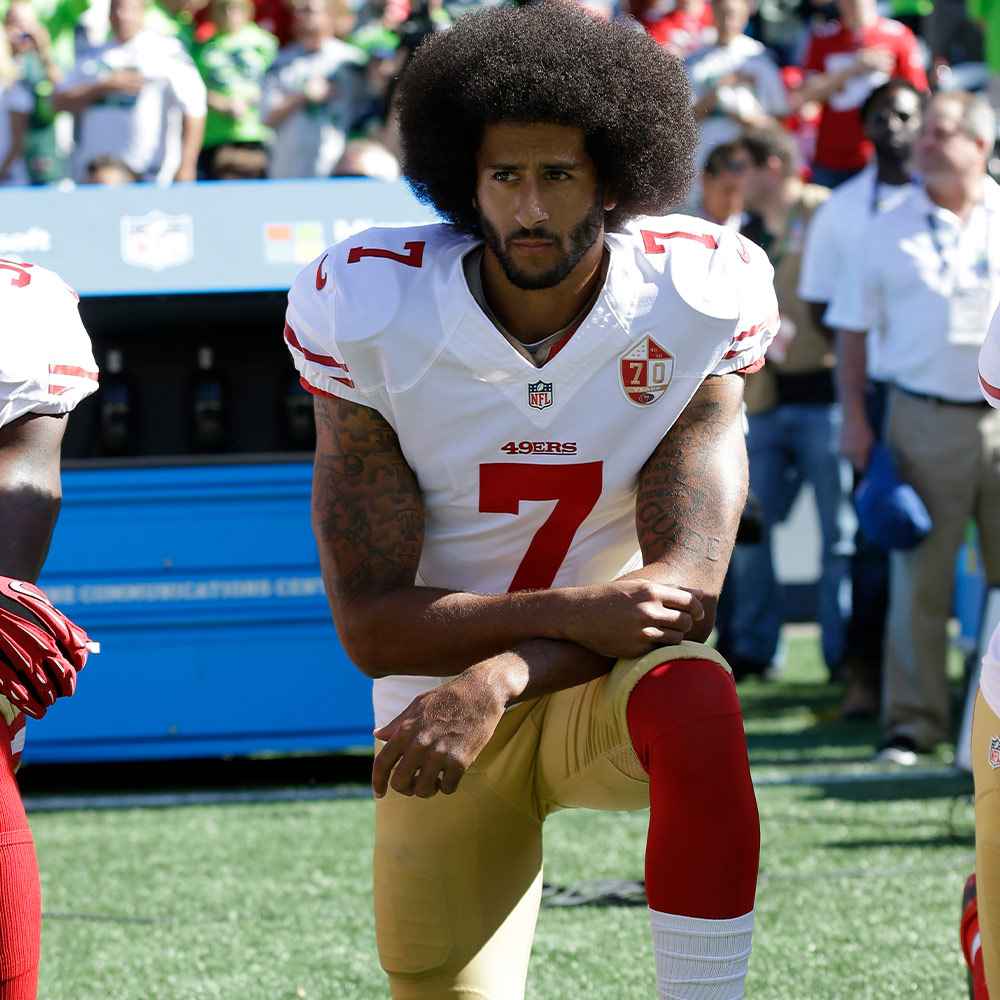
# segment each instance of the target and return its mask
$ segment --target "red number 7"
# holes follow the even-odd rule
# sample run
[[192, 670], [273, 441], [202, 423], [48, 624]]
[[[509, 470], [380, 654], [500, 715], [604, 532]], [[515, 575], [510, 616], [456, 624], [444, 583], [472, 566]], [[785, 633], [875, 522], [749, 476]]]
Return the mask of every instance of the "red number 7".
[[550, 588], [565, 558], [577, 531], [596, 504], [603, 487], [603, 463], [599, 461], [566, 465], [547, 465], [531, 463], [488, 463], [480, 465], [480, 512], [518, 514], [521, 500], [537, 501], [556, 500], [556, 504], [549, 516], [534, 535], [507, 591]]
[[349, 251], [347, 263], [352, 264], [356, 263], [367, 257], [388, 259], [409, 266], [417, 268], [421, 267], [425, 241], [410, 241], [403, 244], [406, 254], [379, 248], [368, 248], [360, 246], [352, 247]]

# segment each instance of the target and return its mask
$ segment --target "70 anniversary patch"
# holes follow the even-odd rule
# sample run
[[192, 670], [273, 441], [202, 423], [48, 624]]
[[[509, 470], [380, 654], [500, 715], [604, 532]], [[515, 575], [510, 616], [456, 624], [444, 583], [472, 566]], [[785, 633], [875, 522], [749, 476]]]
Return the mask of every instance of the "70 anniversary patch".
[[661, 397], [668, 386], [672, 376], [674, 367], [674, 357], [650, 337], [646, 336], [619, 357], [619, 377], [622, 388], [629, 401], [636, 405], [645, 406], [653, 404]]

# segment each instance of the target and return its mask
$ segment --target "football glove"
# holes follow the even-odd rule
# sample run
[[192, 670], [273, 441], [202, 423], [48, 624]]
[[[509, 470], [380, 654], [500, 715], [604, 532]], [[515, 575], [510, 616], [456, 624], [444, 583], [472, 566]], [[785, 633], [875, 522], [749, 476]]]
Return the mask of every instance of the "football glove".
[[91, 641], [87, 633], [55, 608], [41, 589], [31, 583], [0, 576], [0, 692], [15, 708], [39, 720], [58, 697], [71, 696], [75, 691], [78, 672], [85, 666], [90, 652], [99, 652], [99, 645]]

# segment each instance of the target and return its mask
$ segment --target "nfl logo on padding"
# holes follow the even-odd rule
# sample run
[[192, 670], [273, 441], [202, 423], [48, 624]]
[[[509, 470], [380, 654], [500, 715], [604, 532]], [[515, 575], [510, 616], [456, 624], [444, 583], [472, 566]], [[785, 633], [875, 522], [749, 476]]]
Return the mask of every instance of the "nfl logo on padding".
[[988, 762], [992, 769], [1000, 768], [1000, 737], [992, 737], [990, 744]]
[[528, 403], [530, 407], [540, 410], [547, 408], [553, 404], [553, 384], [540, 381], [535, 383], [529, 383], [528, 388]]

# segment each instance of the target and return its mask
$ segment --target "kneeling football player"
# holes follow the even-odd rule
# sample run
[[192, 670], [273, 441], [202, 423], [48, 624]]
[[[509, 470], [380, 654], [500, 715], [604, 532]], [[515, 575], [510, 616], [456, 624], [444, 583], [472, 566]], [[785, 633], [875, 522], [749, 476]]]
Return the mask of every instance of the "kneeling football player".
[[683, 66], [646, 36], [555, 2], [474, 13], [423, 43], [401, 79], [399, 101], [405, 170], [412, 187], [449, 222], [416, 228], [369, 230], [331, 248], [300, 275], [290, 292], [285, 337], [318, 414], [312, 519], [340, 640], [358, 667], [375, 679], [375, 906], [379, 955], [395, 998], [522, 998], [542, 885], [542, 823], [556, 809], [650, 809], [645, 879], [660, 995], [675, 1000], [741, 998], [750, 953], [760, 829], [736, 687], [724, 659], [705, 645], [746, 495], [747, 467], [741, 412], [743, 374], [760, 366], [778, 321], [771, 268], [762, 250], [714, 224], [668, 212], [688, 186], [696, 131]]

